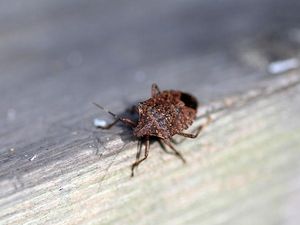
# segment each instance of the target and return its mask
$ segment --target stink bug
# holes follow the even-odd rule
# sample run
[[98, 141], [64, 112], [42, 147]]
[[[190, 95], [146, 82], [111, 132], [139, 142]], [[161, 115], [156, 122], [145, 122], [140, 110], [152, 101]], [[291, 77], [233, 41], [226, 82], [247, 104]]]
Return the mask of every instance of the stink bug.
[[[136, 155], [136, 160], [131, 167], [131, 176], [134, 176], [134, 169], [143, 161], [148, 157], [150, 145], [150, 138], [155, 137], [166, 152], [175, 155], [185, 163], [185, 160], [179, 151], [176, 150], [172, 144], [173, 140], [172, 138], [175, 134], [189, 138], [196, 138], [206, 124], [202, 125], [198, 127], [195, 134], [187, 133], [183, 132], [195, 121], [197, 111], [198, 103], [195, 97], [187, 93], [174, 90], [166, 90], [161, 92], [156, 84], [152, 84], [151, 98], [145, 101], [141, 102], [135, 107], [135, 111], [138, 115], [138, 121], [134, 121], [129, 118], [118, 116], [95, 103], [94, 105], [107, 112], [115, 118], [115, 121], [109, 125], [100, 127], [103, 129], [109, 129], [119, 121], [129, 126], [133, 129], [133, 136], [140, 138], [139, 149]], [[145, 144], [144, 157], [141, 159], [142, 145]], [[165, 149], [167, 145], [172, 151], [170, 152]], [[210, 122], [210, 116], [207, 121]]]

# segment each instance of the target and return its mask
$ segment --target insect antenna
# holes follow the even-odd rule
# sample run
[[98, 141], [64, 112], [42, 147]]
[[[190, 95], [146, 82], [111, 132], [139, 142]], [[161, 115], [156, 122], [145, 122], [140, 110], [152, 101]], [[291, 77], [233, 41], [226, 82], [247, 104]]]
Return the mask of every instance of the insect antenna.
[[116, 119], [120, 119], [120, 117], [108, 110], [102, 106], [94, 102], [93, 103], [94, 105], [104, 111], [108, 113], [114, 117]]

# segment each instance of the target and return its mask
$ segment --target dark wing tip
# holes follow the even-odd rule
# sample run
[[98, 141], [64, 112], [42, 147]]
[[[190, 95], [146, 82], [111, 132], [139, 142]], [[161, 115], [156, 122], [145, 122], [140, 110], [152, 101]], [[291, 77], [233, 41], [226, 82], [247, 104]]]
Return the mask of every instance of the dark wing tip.
[[185, 106], [189, 107], [193, 109], [197, 110], [198, 104], [198, 103], [197, 99], [193, 96], [187, 93], [183, 93], [182, 91], [180, 98], [181, 101], [184, 102]]

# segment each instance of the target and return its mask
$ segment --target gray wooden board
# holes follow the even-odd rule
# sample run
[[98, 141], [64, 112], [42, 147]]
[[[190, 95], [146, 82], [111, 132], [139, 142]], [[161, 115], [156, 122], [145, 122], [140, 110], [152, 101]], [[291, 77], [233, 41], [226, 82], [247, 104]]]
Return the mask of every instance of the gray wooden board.
[[[297, 220], [294, 211], [299, 205], [299, 182], [297, 161], [299, 157], [299, 102], [298, 71], [278, 76], [266, 73], [268, 64], [274, 60], [299, 57], [299, 1], [242, 1], [233, 0], [215, 3], [208, 1], [124, 1], [120, 2], [106, 1], [89, 3], [82, 1], [2, 1], [0, 9], [0, 119], [0, 217], [3, 224], [87, 223], [130, 224], [151, 224], [155, 221], [160, 224], [195, 224], [199, 221], [204, 221], [208, 224], [218, 224], [230, 221], [234, 224], [276, 224], [283, 218], [283, 224], [292, 224]], [[211, 125], [204, 137], [191, 142], [186, 141], [180, 145], [190, 164], [183, 167], [177, 159], [161, 154], [156, 145], [151, 150], [150, 159], [143, 164], [134, 179], [129, 178], [130, 171], [129, 166], [134, 160], [136, 142], [127, 127], [117, 126], [107, 132], [94, 128], [92, 122], [94, 118], [112, 119], [90, 103], [97, 102], [118, 113], [133, 104], [150, 96], [150, 85], [156, 81], [162, 89], [180, 89], [194, 94], [206, 108], [220, 106], [220, 110], [214, 114], [218, 120]], [[234, 101], [229, 110], [221, 106]], [[240, 201], [245, 201], [245, 208], [237, 206]], [[261, 173], [265, 176], [265, 181], [257, 177]], [[271, 207], [267, 213], [263, 207]], [[198, 159], [205, 164], [197, 164]], [[201, 151], [195, 151], [201, 145]]]

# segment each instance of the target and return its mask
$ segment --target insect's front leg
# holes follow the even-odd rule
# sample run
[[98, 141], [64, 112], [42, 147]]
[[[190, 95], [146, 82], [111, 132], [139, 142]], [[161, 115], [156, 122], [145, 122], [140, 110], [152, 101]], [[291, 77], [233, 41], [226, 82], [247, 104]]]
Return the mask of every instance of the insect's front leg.
[[104, 126], [100, 126], [99, 128], [104, 129], [109, 129], [115, 125], [116, 123], [120, 121], [129, 126], [134, 127], [136, 126], [136, 123], [130, 119], [129, 118], [125, 118], [121, 117], [117, 119], [110, 124]]
[[100, 126], [97, 128], [105, 129], [109, 129], [114, 126], [118, 121], [119, 123], [119, 119], [117, 119], [110, 124], [104, 126]]

